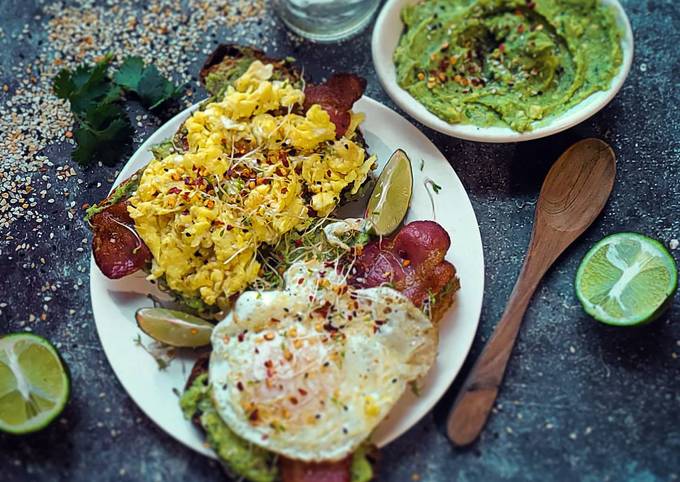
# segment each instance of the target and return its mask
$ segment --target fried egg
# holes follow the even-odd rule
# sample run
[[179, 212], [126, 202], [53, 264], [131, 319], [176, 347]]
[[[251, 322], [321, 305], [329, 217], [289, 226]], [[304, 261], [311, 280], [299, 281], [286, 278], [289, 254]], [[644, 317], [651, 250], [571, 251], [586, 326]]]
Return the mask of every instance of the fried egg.
[[314, 261], [297, 261], [284, 273], [285, 285], [284, 290], [263, 292], [248, 291], [241, 294], [228, 316], [216, 326], [212, 336], [212, 351], [209, 373], [214, 403], [221, 417], [235, 433], [257, 445], [290, 458], [305, 461], [339, 460], [351, 453], [366, 439], [399, 399], [410, 382], [427, 373], [436, 357], [437, 332], [429, 319], [402, 294], [388, 287], [353, 289], [331, 264]]

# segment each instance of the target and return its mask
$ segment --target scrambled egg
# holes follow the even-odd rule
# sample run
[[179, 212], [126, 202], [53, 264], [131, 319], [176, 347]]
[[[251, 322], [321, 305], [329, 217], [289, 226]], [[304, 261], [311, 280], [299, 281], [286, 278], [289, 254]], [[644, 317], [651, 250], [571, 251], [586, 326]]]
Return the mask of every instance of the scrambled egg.
[[257, 277], [261, 268], [256, 252], [264, 244], [274, 245], [286, 231], [307, 226], [313, 218], [327, 216], [336, 207], [344, 190], [354, 195], [366, 179], [375, 161], [353, 138], [364, 116], [352, 113], [352, 121], [345, 135], [336, 140], [335, 126], [321, 106], [314, 105], [304, 114], [300, 113], [305, 94], [285, 81], [271, 81], [273, 66], [254, 61], [243, 76], [230, 87], [221, 101], [208, 104], [204, 110], [194, 112], [184, 125], [188, 135], [188, 151], [153, 161], [144, 171], [138, 189], [130, 198], [129, 212], [135, 222], [136, 229], [153, 254], [150, 279], [164, 278], [169, 288], [187, 297], [199, 297], [209, 305], [228, 306], [230, 296], [240, 293]]

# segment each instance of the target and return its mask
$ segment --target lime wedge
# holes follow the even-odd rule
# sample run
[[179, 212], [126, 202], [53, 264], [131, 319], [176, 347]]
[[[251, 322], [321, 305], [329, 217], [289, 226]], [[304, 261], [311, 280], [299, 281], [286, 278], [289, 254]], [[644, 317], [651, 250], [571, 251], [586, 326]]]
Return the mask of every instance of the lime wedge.
[[392, 233], [402, 222], [408, 210], [412, 193], [413, 181], [410, 161], [404, 151], [398, 149], [393, 153], [378, 179], [368, 202], [365, 217], [372, 223], [375, 234], [384, 236]]
[[214, 325], [207, 321], [180, 311], [161, 308], [142, 308], [137, 311], [135, 316], [139, 327], [145, 333], [157, 341], [175, 347], [198, 347], [210, 345], [210, 338]]
[[61, 413], [68, 400], [70, 391], [70, 381], [66, 368], [57, 351], [47, 340], [30, 333], [15, 333], [0, 338], [0, 430], [15, 434], [23, 434], [33, 432], [44, 428]]
[[603, 323], [620, 326], [634, 326], [652, 321], [662, 314], [670, 302], [677, 288], [677, 269], [674, 259], [660, 242], [639, 234], [625, 232], [608, 236], [591, 248], [582, 261], [576, 276], [576, 294], [587, 313]]

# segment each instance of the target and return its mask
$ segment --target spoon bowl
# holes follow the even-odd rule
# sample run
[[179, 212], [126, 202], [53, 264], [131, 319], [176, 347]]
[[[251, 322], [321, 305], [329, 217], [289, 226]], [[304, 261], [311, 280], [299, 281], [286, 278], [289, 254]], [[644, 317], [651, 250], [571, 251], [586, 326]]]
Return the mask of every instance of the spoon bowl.
[[614, 184], [615, 172], [615, 156], [610, 146], [601, 140], [591, 138], [576, 143], [563, 153], [550, 170], [543, 184], [539, 197], [536, 214], [538, 220], [561, 232], [581, 232], [589, 226], [600, 213], [609, 196]]

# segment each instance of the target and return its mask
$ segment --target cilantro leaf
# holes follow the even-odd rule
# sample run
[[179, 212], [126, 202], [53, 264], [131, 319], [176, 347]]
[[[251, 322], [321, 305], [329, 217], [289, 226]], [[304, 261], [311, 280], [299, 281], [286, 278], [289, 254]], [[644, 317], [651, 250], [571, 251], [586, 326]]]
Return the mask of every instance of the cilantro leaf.
[[430, 180], [430, 183], [435, 194], [438, 194], [441, 189], [442, 189], [440, 185], [436, 184], [434, 181]]
[[121, 89], [110, 80], [106, 73], [111, 57], [107, 56], [93, 66], [81, 65], [73, 71], [62, 69], [54, 79], [53, 87], [56, 95], [63, 99], [69, 100], [72, 112], [80, 119], [88, 109], [97, 104], [115, 102], [120, 98]]
[[149, 109], [155, 109], [167, 101], [180, 96], [182, 88], [181, 86], [176, 86], [170, 81], [161, 75], [156, 66], [152, 65], [144, 66], [143, 60], [139, 57], [127, 57], [114, 77], [114, 81], [120, 86], [126, 90], [135, 93], [140, 99], [143, 105]]
[[136, 91], [144, 70], [144, 64], [141, 57], [127, 57], [113, 77], [115, 83], [127, 90], [132, 91]]
[[119, 159], [121, 153], [130, 143], [133, 130], [125, 113], [118, 104], [106, 103], [91, 107], [86, 113], [83, 120], [75, 130], [74, 135], [78, 145], [71, 156], [80, 164], [85, 165], [96, 160], [106, 165], [114, 165]]

